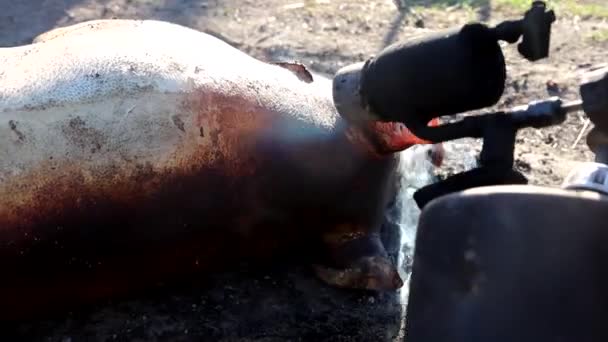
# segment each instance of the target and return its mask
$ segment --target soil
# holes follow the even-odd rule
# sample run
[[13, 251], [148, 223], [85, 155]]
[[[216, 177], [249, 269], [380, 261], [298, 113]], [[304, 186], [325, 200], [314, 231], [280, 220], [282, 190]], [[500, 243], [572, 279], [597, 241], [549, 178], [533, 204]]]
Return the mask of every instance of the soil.
[[[253, 341], [377, 341], [400, 340], [403, 335], [403, 317], [406, 305], [398, 298], [401, 294], [376, 294], [342, 291], [322, 286], [305, 266], [294, 269], [276, 269], [261, 273], [233, 272], [216, 276], [209, 281], [161, 289], [132, 298], [105, 303], [88, 310], [11, 327], [12, 340], [43, 341], [154, 341], [158, 340]], [[418, 34], [461, 25], [473, 19], [493, 23], [508, 18], [517, 18], [519, 13], [505, 7], [495, 7], [482, 0], [477, 8], [456, 5], [440, 8], [433, 6], [433, 0], [425, 1], [429, 6], [418, 10], [402, 9], [394, 1], [264, 0], [36, 0], [22, 1], [0, 0], [0, 46], [12, 46], [29, 43], [35, 36], [53, 28], [98, 18], [130, 18], [167, 20], [214, 34], [240, 49], [264, 60], [299, 60], [315, 71], [330, 75], [343, 66], [363, 60], [393, 42]], [[555, 95], [574, 100], [578, 93], [578, 74], [598, 64], [608, 63], [608, 23], [605, 19], [558, 13], [558, 21], [554, 24], [550, 58], [532, 63], [519, 57], [514, 46], [505, 46], [509, 75], [504, 96], [494, 109], [502, 109]], [[583, 138], [575, 144], [585, 122], [584, 113], [571, 114], [563, 125], [540, 130], [528, 129], [521, 131], [517, 138], [516, 165], [535, 185], [558, 186], [576, 163], [594, 159]], [[478, 140], [464, 139], [448, 145], [448, 162], [439, 172], [445, 174], [470, 167], [470, 161], [481, 148]]]

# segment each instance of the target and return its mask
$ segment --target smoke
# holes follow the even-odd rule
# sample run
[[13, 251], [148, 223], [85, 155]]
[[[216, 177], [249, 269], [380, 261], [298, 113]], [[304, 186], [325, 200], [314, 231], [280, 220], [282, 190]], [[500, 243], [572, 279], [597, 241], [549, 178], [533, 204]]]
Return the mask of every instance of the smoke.
[[406, 305], [409, 292], [409, 277], [411, 273], [417, 224], [420, 212], [413, 198], [415, 191], [420, 188], [435, 181], [435, 177], [433, 171], [433, 167], [428, 157], [428, 153], [430, 146], [417, 145], [402, 152], [401, 153], [398, 168], [398, 189], [396, 201], [388, 216], [389, 221], [400, 229], [399, 239], [400, 237], [397, 261], [400, 274], [405, 283], [403, 287], [400, 291], [400, 304]]
[[[434, 172], [436, 168], [432, 165], [428, 156], [430, 145], [418, 145], [401, 152], [398, 173], [398, 191], [395, 203], [387, 215], [390, 222], [393, 226], [398, 226], [400, 231], [399, 251], [397, 259], [400, 274], [405, 283], [400, 292], [400, 304], [406, 306], [409, 294], [409, 280], [411, 273], [415, 244], [416, 232], [420, 211], [413, 197], [416, 190], [434, 182], [438, 179]], [[460, 172], [476, 167], [476, 150], [472, 148], [475, 143], [465, 139], [444, 143], [445, 157], [442, 167]]]

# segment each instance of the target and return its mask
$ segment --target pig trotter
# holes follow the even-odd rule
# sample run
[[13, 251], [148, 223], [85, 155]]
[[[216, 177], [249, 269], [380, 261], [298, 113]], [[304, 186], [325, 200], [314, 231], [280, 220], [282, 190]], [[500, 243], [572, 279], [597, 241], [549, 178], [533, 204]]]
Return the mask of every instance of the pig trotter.
[[324, 241], [329, 250], [330, 265], [314, 265], [315, 274], [323, 281], [330, 285], [342, 288], [346, 288], [379, 291], [390, 291], [399, 289], [403, 286], [403, 282], [395, 266], [389, 258], [385, 249], [377, 233], [349, 232], [324, 235]]

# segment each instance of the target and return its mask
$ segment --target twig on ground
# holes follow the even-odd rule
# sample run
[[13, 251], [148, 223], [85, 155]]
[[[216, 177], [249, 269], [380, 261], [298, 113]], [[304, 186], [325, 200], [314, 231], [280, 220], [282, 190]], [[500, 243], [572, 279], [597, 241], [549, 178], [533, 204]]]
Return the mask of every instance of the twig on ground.
[[587, 118], [585, 121], [583, 126], [579, 133], [579, 134], [571, 147], [571, 149], [574, 149], [583, 136], [589, 126], [590, 122], [591, 121]]

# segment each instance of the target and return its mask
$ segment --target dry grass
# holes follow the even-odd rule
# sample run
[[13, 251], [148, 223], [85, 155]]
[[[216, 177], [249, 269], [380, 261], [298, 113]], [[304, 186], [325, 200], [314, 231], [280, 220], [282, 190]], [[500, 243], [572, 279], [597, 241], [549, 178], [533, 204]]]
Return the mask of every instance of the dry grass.
[[[472, 8], [487, 7], [494, 9], [506, 10], [508, 12], [514, 11], [521, 12], [527, 10], [530, 6], [533, 0], [400, 0], [409, 6], [414, 7], [437, 7], [441, 8], [457, 6], [463, 8]], [[553, 8], [560, 16], [567, 15], [577, 15], [582, 17], [603, 18], [608, 18], [608, 2], [604, 0], [545, 0], [550, 8]]]
[[600, 43], [608, 42], [608, 29], [599, 29], [590, 34], [589, 37], [592, 41]]
[[[608, 18], [608, 3], [599, 4], [601, 2], [574, 0], [546, 0], [549, 7], [555, 10], [558, 16], [569, 15], [577, 15], [583, 17]], [[492, 0], [493, 6], [502, 7], [508, 7], [516, 10], [523, 11], [530, 7], [532, 0]]]

